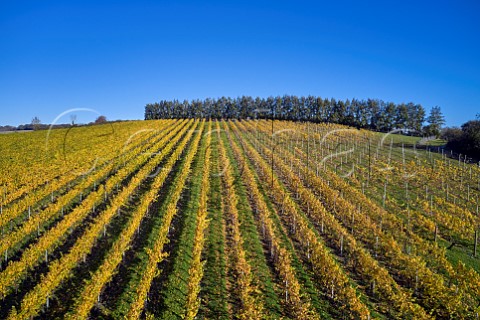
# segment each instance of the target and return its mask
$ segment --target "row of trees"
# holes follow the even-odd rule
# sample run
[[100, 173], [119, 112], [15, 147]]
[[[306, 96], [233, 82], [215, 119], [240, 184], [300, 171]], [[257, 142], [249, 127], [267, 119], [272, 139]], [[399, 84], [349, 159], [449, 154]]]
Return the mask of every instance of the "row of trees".
[[[18, 127], [8, 125], [4, 126], [0, 126], [0, 132], [5, 131], [9, 131], [32, 130], [45, 130], [50, 128], [50, 124], [43, 124], [37, 115], [32, 120], [30, 124], [25, 124], [17, 126]], [[76, 125], [76, 115], [70, 115], [71, 124], [54, 124], [51, 128], [65, 128]], [[103, 124], [108, 122], [106, 117], [102, 115], [97, 117], [95, 121], [87, 124], [88, 125], [99, 124]]]
[[[16, 127], [7, 125], [8, 126], [0, 126], [0, 132], [5, 131], [33, 130], [45, 130], [50, 128], [50, 124], [43, 124], [37, 115], [32, 120], [30, 124], [26, 124], [20, 125]], [[71, 115], [70, 120], [71, 118], [71, 124], [55, 124], [51, 127], [56, 128], [65, 128], [76, 125], [75, 120], [76, 122], [76, 115]], [[96, 120], [87, 124], [88, 125], [99, 124], [103, 124], [108, 122], [106, 116], [101, 115], [96, 118]]]
[[[208, 98], [204, 100], [182, 101], [175, 100], [171, 101], [164, 100], [146, 105], [145, 110], [145, 119], [182, 118], [246, 119], [251, 118], [271, 118], [287, 120], [296, 120], [337, 123], [360, 128], [366, 128], [378, 131], [389, 131], [395, 129], [410, 129], [417, 132], [422, 132], [426, 114], [424, 109], [420, 104], [408, 103], [397, 104], [376, 99], [359, 100], [355, 99], [345, 101], [312, 96], [302, 97], [285, 95], [281, 96], [264, 98], [245, 96], [235, 98], [223, 97], [216, 99]], [[435, 128], [442, 125], [435, 124]]]

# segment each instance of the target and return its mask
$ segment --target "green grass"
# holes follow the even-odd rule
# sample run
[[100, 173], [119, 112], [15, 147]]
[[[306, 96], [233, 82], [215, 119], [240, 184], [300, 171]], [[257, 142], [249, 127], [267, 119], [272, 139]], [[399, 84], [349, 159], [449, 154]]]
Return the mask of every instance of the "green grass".
[[434, 140], [430, 140], [425, 143], [425, 145], [430, 146], [445, 146], [447, 142], [446, 140], [440, 139], [432, 139]]
[[477, 257], [473, 257], [473, 234], [472, 237], [472, 243], [470, 247], [460, 246], [454, 246], [450, 249], [448, 249], [451, 243], [440, 238], [438, 241], [439, 246], [446, 247], [446, 256], [449, 261], [454, 265], [458, 265], [458, 262], [462, 262], [468, 267], [472, 268], [478, 273], [480, 273], [480, 244], [477, 248]]
[[395, 144], [400, 144], [404, 143], [407, 146], [417, 144], [415, 145], [438, 146], [442, 146], [446, 145], [447, 141], [442, 139], [437, 139], [422, 141], [422, 137], [415, 136], [411, 136], [395, 133], [390, 134], [386, 133], [374, 132], [378, 139], [385, 138], [384, 144], [389, 144], [391, 140]]
[[403, 143], [407, 145], [411, 145], [416, 144], [422, 139], [421, 137], [413, 136], [409, 136], [401, 134], [396, 133], [388, 134], [390, 133], [386, 133], [374, 132], [375, 136], [379, 139], [385, 138], [384, 144], [389, 144], [391, 140], [394, 144], [399, 144]]

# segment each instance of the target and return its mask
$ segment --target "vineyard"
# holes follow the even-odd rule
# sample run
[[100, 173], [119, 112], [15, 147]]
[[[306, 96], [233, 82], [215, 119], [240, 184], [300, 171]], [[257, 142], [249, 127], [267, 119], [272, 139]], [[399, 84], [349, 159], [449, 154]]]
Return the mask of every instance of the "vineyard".
[[391, 319], [480, 319], [480, 250], [477, 246], [480, 227], [480, 164], [468, 163], [464, 157], [455, 158], [438, 148], [418, 147], [417, 139], [396, 134], [386, 134], [334, 124], [272, 120], [235, 120], [167, 119], [116, 123], [0, 136], [0, 319]]

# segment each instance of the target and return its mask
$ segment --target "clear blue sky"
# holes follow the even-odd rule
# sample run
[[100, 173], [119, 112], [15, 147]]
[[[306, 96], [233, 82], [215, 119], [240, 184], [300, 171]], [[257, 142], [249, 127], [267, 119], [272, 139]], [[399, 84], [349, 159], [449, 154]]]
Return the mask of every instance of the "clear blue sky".
[[[411, 101], [422, 104], [427, 110], [436, 105], [441, 106], [449, 125], [458, 125], [474, 117], [480, 110], [480, 4], [478, 0], [438, 1], [213, 1], [143, 1], [42, 1], [0, 0], [0, 125], [28, 123], [36, 115], [45, 123], [50, 123], [57, 115], [70, 108], [94, 108], [111, 119], [143, 119], [144, 104], [164, 99], [185, 99], [241, 95], [264, 96], [290, 94], [340, 98], [377, 98], [398, 103]], [[97, 115], [79, 112], [79, 122], [91, 121]]]

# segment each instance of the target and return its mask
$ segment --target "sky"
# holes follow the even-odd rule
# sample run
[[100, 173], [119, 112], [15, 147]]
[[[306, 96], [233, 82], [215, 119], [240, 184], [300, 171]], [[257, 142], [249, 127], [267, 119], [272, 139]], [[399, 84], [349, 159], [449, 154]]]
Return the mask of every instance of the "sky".
[[[340, 99], [358, 99], [377, 98], [387, 101], [420, 103], [428, 112], [432, 106], [440, 106], [449, 125], [459, 125], [474, 118], [480, 111], [480, 4], [478, 0], [438, 1], [250, 1], [47, 1], [0, 0], [0, 125], [30, 123], [35, 115], [44, 123], [51, 123], [64, 112], [58, 122], [69, 122], [69, 114], [76, 113], [78, 122], [90, 122], [103, 113], [109, 120], [124, 119], [143, 119], [145, 104], [165, 99], [191, 99], [211, 97], [250, 95], [264, 97], [288, 94], [317, 96]], [[86, 111], [68, 111], [79, 108], [90, 109]]]

